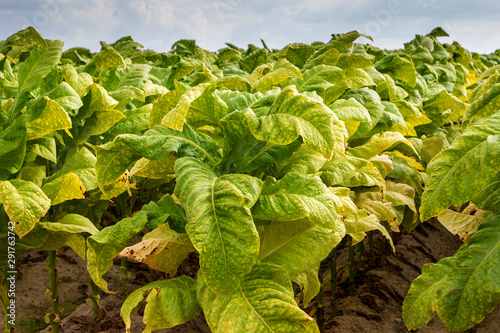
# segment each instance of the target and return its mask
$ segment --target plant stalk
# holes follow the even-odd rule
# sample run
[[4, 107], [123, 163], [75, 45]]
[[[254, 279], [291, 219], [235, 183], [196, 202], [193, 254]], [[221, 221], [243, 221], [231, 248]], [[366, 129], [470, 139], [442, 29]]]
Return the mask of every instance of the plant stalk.
[[323, 296], [323, 288], [322, 279], [320, 276], [320, 289], [318, 294], [316, 298], [318, 303], [318, 308], [316, 316], [317, 316], [317, 324], [321, 333], [325, 333], [324, 311]]
[[127, 296], [128, 282], [128, 276], [127, 259], [122, 257], [121, 260], [121, 274], [122, 294], [122, 299], [125, 300]]
[[51, 293], [50, 297], [51, 303], [51, 319], [52, 333], [60, 333], [60, 311], [59, 306], [58, 285], [58, 281], [57, 274], [58, 276], [57, 265], [57, 251], [51, 250], [49, 253], [48, 274], [50, 279], [50, 287]]
[[355, 251], [354, 247], [352, 244], [352, 237], [351, 240], [351, 244], [349, 247], [349, 295], [352, 296], [354, 295], [355, 286], [354, 285], [354, 267]]
[[370, 264], [368, 264], [372, 267], [375, 267], [375, 256], [373, 238], [373, 231], [369, 231], [368, 234], [368, 238], [370, 257]]
[[330, 284], [331, 282], [331, 287], [332, 307], [333, 315], [334, 317], [337, 313], [338, 306], [337, 291], [337, 248], [335, 247], [332, 251], [332, 258], [330, 268], [331, 277]]
[[365, 283], [365, 261], [364, 244], [362, 240], [359, 244], [358, 242], [359, 258], [359, 267], [360, 279], [360, 283], [363, 284]]
[[100, 314], [100, 308], [98, 299], [99, 297], [99, 287], [95, 284], [93, 280], [91, 280], [92, 294], [93, 313], [94, 321], [94, 325], [93, 329], [94, 333], [98, 332], [100, 327], [99, 323], [97, 319]]
[[384, 236], [382, 239], [381, 257], [380, 258], [380, 266], [384, 266], [385, 265], [387, 248], [387, 240]]

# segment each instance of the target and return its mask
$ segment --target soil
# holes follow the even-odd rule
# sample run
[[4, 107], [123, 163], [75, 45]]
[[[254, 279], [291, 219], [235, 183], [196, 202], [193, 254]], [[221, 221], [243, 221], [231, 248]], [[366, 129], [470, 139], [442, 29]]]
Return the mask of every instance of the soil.
[[[436, 221], [422, 223], [415, 231], [409, 234], [403, 232], [394, 236], [396, 253], [387, 254], [384, 265], [380, 267], [382, 240], [377, 234], [374, 238], [375, 264], [366, 268], [364, 282], [357, 276], [354, 296], [349, 296], [347, 277], [348, 248], [339, 251], [337, 262], [339, 281], [337, 296], [337, 311], [335, 316], [333, 310], [333, 299], [330, 291], [325, 291], [323, 304], [326, 332], [408, 332], [402, 320], [401, 306], [412, 280], [418, 276], [422, 267], [426, 263], [436, 262], [445, 257], [453, 254], [462, 243]], [[51, 332], [44, 321], [44, 316], [50, 307], [49, 299], [44, 294], [49, 285], [46, 269], [48, 258], [45, 252], [31, 252], [21, 255], [18, 279], [16, 284], [17, 324], [17, 332], [28, 333], [37, 332]], [[93, 332], [93, 314], [90, 299], [91, 291], [88, 284], [90, 278], [86, 270], [86, 263], [69, 248], [64, 248], [59, 253], [58, 269], [60, 282], [59, 289], [60, 301], [63, 308], [62, 333]], [[118, 291], [114, 294], [100, 294], [101, 312], [98, 319], [100, 333], [112, 333], [125, 332], [124, 324], [120, 316], [122, 293]], [[147, 266], [128, 261], [130, 280], [128, 287], [128, 293], [157, 279], [164, 279], [164, 275], [152, 272]], [[159, 333], [210, 333], [210, 331], [202, 314], [189, 322], [171, 329], [156, 330]], [[466, 332], [489, 333], [500, 333], [500, 310], [498, 306], [484, 321]], [[116, 259], [113, 266], [105, 275], [111, 290], [121, 290], [120, 269], [120, 261]], [[437, 317], [428, 324], [415, 332], [435, 333], [448, 331]], [[196, 255], [190, 255], [182, 273], [194, 277], [198, 263]], [[142, 309], [132, 317], [131, 332], [136, 333], [142, 332], [145, 326], [142, 322]], [[318, 312], [318, 305], [316, 301], [311, 301], [305, 309], [311, 316]], [[365, 242], [365, 256], [368, 265], [370, 261], [367, 243]], [[0, 331], [3, 331], [4, 320], [1, 312]], [[323, 277], [327, 280], [326, 271]]]

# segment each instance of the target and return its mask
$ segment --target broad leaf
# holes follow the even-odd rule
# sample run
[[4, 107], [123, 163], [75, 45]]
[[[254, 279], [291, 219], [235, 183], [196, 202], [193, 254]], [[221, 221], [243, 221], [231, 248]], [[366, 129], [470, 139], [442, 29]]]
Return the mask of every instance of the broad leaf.
[[263, 261], [283, 266], [288, 272], [290, 276], [296, 276], [306, 270], [317, 266], [343, 238], [345, 234], [345, 229], [343, 224], [338, 223], [335, 230], [326, 229], [312, 223], [306, 219], [292, 221], [273, 221], [265, 230], [261, 236], [261, 240], [259, 259]]
[[201, 305], [210, 328], [213, 332], [220, 333], [232, 332], [236, 333], [253, 331], [265, 333], [314, 332], [319, 332], [316, 322], [299, 308], [295, 302], [292, 288], [289, 277], [282, 267], [267, 263], [257, 263], [243, 280], [240, 286], [228, 296], [215, 294], [206, 284], [204, 275], [200, 274], [198, 278], [198, 299]]
[[427, 171], [430, 176], [422, 198], [421, 217], [423, 221], [438, 215], [451, 205], [458, 207], [463, 203], [473, 199], [477, 195], [493, 180], [500, 168], [500, 130], [500, 112], [488, 119], [480, 120], [467, 128], [463, 135], [458, 137], [449, 148], [441, 152], [429, 163]]
[[103, 290], [108, 293], [113, 293], [108, 289], [108, 285], [102, 276], [107, 271], [113, 266], [113, 258], [121, 252], [128, 244], [144, 227], [148, 221], [146, 212], [138, 212], [132, 217], [123, 219], [116, 224], [103, 229], [98, 233], [92, 236], [87, 239], [87, 269], [93, 281]]
[[343, 155], [344, 149], [344, 128], [332, 112], [323, 104], [303, 94], [299, 94], [293, 86], [284, 89], [277, 98], [275, 102], [267, 115], [258, 118], [251, 110], [247, 109], [245, 115], [251, 132], [257, 139], [280, 145], [286, 145], [292, 143], [300, 136], [303, 138], [305, 144], [329, 159], [335, 153]]
[[318, 272], [319, 266], [315, 269], [309, 269], [300, 274], [291, 280], [295, 282], [301, 287], [303, 294], [303, 307], [307, 307], [310, 301], [319, 293], [321, 286], [318, 276]]
[[32, 182], [21, 180], [0, 181], [0, 199], [7, 214], [12, 222], [15, 223], [15, 231], [21, 238], [26, 235], [47, 212], [50, 207], [50, 200], [41, 189]]
[[487, 314], [494, 310], [495, 306], [500, 303], [500, 267], [497, 263], [500, 255], [500, 217], [492, 215], [481, 225], [476, 233], [469, 239], [468, 243], [463, 245], [453, 257], [444, 259], [436, 264], [424, 265], [423, 274], [413, 282], [403, 306], [403, 317], [408, 329], [416, 329], [422, 326], [431, 319], [435, 311], [450, 331], [464, 331], [482, 321]]
[[177, 182], [175, 192], [187, 214], [188, 223], [186, 229], [193, 244], [200, 254], [200, 268], [209, 287], [217, 293], [228, 295], [238, 288], [242, 279], [250, 270], [256, 261], [259, 249], [259, 237], [251, 215], [250, 209], [256, 202], [261, 190], [262, 182], [258, 179], [244, 174], [230, 174], [218, 177], [213, 171], [197, 159], [188, 157], [176, 160], [175, 167]]
[[18, 81], [18, 94], [9, 111], [9, 116], [12, 117], [19, 113], [27, 99], [29, 93], [37, 88], [45, 77], [46, 77], [59, 62], [62, 52], [63, 42], [59, 41], [48, 41], [48, 48], [46, 48], [36, 45], [31, 52], [29, 57], [19, 66]]
[[317, 225], [327, 229], [336, 230], [341, 223], [339, 217], [336, 213], [334, 204], [332, 194], [324, 184], [319, 177], [309, 177], [294, 173], [287, 173], [281, 180], [275, 181], [268, 181], [265, 183], [259, 198], [252, 210], [252, 215], [257, 218], [266, 220], [285, 221], [292, 221], [302, 219], [306, 219]]
[[417, 151], [415, 149], [411, 143], [400, 133], [396, 132], [383, 132], [385, 133], [375, 135], [371, 138], [364, 144], [360, 146], [349, 149], [347, 152], [349, 155], [362, 158], [367, 159], [371, 158], [385, 151], [391, 147], [395, 144], [400, 142], [405, 144], [408, 146], [418, 155]]
[[89, 219], [83, 216], [76, 214], [68, 214], [61, 219], [57, 222], [39, 222], [39, 225], [45, 229], [54, 232], [80, 233], [85, 232], [95, 236], [99, 231], [92, 223]]
[[153, 269], [163, 271], [174, 277], [180, 264], [187, 258], [188, 254], [194, 250], [187, 234], [180, 234], [170, 229], [168, 223], [165, 223], [143, 237], [142, 241], [134, 245], [127, 247], [120, 252], [119, 256], [131, 259], [145, 264]]
[[127, 333], [131, 333], [131, 322], [130, 315], [138, 311], [140, 305], [143, 301], [145, 295], [148, 295], [147, 302], [144, 312], [144, 322], [146, 325], [144, 332], [151, 332], [155, 330], [174, 327], [190, 320], [198, 315], [202, 311], [196, 298], [196, 283], [186, 276], [182, 276], [174, 279], [153, 282], [132, 292], [123, 303], [120, 314], [123, 319]]

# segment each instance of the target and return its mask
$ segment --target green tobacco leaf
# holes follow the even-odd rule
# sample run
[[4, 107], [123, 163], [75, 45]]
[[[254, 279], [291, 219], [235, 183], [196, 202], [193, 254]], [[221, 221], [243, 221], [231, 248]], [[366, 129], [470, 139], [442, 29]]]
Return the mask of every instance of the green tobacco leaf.
[[273, 221], [265, 230], [261, 236], [261, 244], [259, 258], [262, 261], [284, 266], [291, 276], [296, 276], [306, 270], [317, 266], [341, 240], [345, 234], [345, 229], [343, 224], [337, 223], [335, 230], [326, 229], [312, 223], [306, 219], [292, 221]]
[[49, 47], [46, 48], [36, 45], [32, 50], [29, 57], [19, 65], [18, 80], [18, 94], [8, 113], [11, 118], [17, 114], [22, 108], [28, 97], [28, 94], [39, 86], [43, 78], [45, 78], [59, 62], [62, 52], [63, 42], [59, 41], [50, 41]]
[[[161, 121], [161, 125], [180, 131], [182, 130], [188, 116], [191, 104], [195, 100], [200, 97], [208, 85], [206, 84], [201, 84], [196, 86], [189, 89], [179, 97], [179, 100], [173, 108], [167, 112], [166, 112]], [[167, 106], [169, 101], [167, 99]], [[151, 121], [150, 124], [151, 127]]]
[[327, 106], [336, 114], [339, 119], [344, 121], [347, 130], [350, 136], [356, 132], [360, 123], [364, 122], [368, 123], [371, 128], [372, 126], [372, 120], [370, 114], [366, 108], [354, 98], [346, 99], [337, 99], [334, 103]]
[[181, 93], [179, 89], [175, 89], [163, 95], [153, 103], [153, 108], [152, 108], [149, 120], [149, 128], [152, 129], [155, 125], [160, 125], [162, 120], [165, 115], [169, 112], [176, 106], [180, 99]]
[[391, 74], [395, 78], [408, 83], [411, 87], [415, 86], [416, 82], [416, 71], [412, 61], [408, 59], [396, 54], [387, 55], [375, 64], [375, 68], [382, 73], [386, 73]]
[[35, 161], [36, 156], [40, 156], [45, 159], [50, 161], [56, 163], [57, 159], [56, 143], [54, 138], [48, 138], [42, 137], [42, 138], [31, 140], [26, 144], [26, 161]]
[[342, 215], [349, 214], [355, 214], [359, 211], [357, 207], [350, 196], [351, 189], [344, 187], [329, 187], [330, 191], [334, 194], [334, 199], [337, 213]]
[[170, 229], [168, 223], [165, 223], [144, 236], [142, 241], [134, 245], [127, 247], [120, 252], [119, 256], [134, 260], [145, 264], [153, 269], [162, 271], [168, 273], [171, 277], [175, 276], [176, 271], [180, 265], [187, 257], [189, 253], [195, 250], [187, 234], [180, 234]]
[[454, 140], [451, 146], [440, 153], [429, 164], [427, 170], [429, 177], [422, 199], [422, 204], [420, 208], [422, 222], [437, 215], [452, 205], [458, 207], [465, 202], [474, 199], [494, 178], [500, 168], [500, 134], [500, 113], [488, 119], [479, 120], [465, 130], [463, 134]]
[[348, 88], [355, 89], [361, 88], [367, 86], [375, 86], [375, 84], [372, 80], [371, 78], [364, 70], [360, 69], [347, 69], [343, 72], [346, 78], [346, 83]]
[[259, 79], [252, 85], [252, 89], [257, 92], [261, 92], [263, 93], [270, 89], [274, 86], [284, 81], [289, 78], [302, 78], [300, 70], [295, 66], [287, 60], [282, 58], [275, 63], [273, 67], [272, 71], [266, 74]]
[[421, 327], [431, 320], [435, 315], [433, 309], [440, 295], [442, 295], [442, 286], [447, 276], [458, 264], [454, 257], [441, 259], [437, 264], [425, 264], [422, 269], [422, 274], [413, 281], [407, 296], [405, 297], [403, 305], [403, 319], [408, 329], [417, 329]]
[[[165, 194], [156, 204], [153, 200], [147, 204], [143, 206], [141, 210], [146, 212], [148, 215], [148, 222], [146, 227], [150, 229], [154, 229], [160, 226], [166, 222], [169, 217], [178, 221], [181, 221], [183, 226], [188, 222], [185, 219], [185, 215], [183, 211], [169, 194]], [[182, 230], [182, 233], [185, 234], [185, 230]], [[176, 228], [175, 231], [180, 232]], [[172, 225], [169, 226], [172, 228]]]
[[127, 117], [122, 119], [111, 127], [107, 133], [105, 133], [105, 137], [113, 138], [120, 134], [135, 133], [142, 133], [148, 129], [149, 129], [149, 122], [150, 114], [153, 106], [154, 105], [150, 104], [143, 105], [145, 106], [124, 111], [123, 114]]
[[216, 162], [213, 156], [217, 156], [217, 145], [209, 138], [199, 134], [193, 130], [186, 124], [183, 132], [162, 126], [157, 126], [153, 129], [148, 131], [142, 136], [127, 134], [117, 136], [113, 141], [101, 146], [97, 152], [97, 160], [95, 166], [99, 186], [102, 188], [107, 185], [115, 183], [133, 162], [138, 160], [142, 157], [152, 160], [160, 160], [166, 157], [169, 153], [174, 152], [181, 156], [187, 155], [205, 157], [214, 165]]
[[98, 187], [96, 174], [95, 173], [95, 168], [96, 158], [92, 152], [85, 147], [82, 148], [66, 159], [61, 169], [52, 176], [45, 180], [46, 184], [52, 181], [69, 173], [76, 175], [83, 185], [82, 191], [90, 191]]
[[38, 225], [43, 228], [50, 231], [55, 232], [78, 233], [85, 232], [95, 236], [99, 231], [89, 219], [83, 216], [76, 214], [68, 214], [61, 219], [57, 222], [39, 222]]
[[492, 181], [472, 200], [479, 207], [484, 210], [489, 210], [500, 214], [500, 171]]
[[491, 116], [497, 112], [500, 108], [500, 83], [497, 83], [472, 103], [466, 111], [464, 116], [464, 120], [469, 120], [475, 118], [479, 118], [483, 119]]
[[293, 78], [289, 81], [294, 84], [299, 92], [311, 91], [315, 91], [321, 96], [323, 96], [323, 93], [329, 89], [336, 86], [340, 80], [345, 79], [342, 69], [333, 66], [323, 65], [319, 65], [307, 70], [302, 74], [302, 78]]
[[244, 78], [236, 76], [230, 76], [226, 77], [222, 77], [216, 81], [216, 86], [219, 90], [221, 88], [231, 90], [233, 91], [250, 92], [251, 88], [250, 83]]
[[262, 183], [259, 179], [243, 174], [229, 174], [219, 177], [209, 168], [197, 159], [188, 157], [177, 160], [175, 166], [177, 181], [175, 192], [187, 214], [188, 223], [186, 229], [193, 244], [200, 254], [200, 268], [209, 287], [218, 293], [228, 295], [238, 288], [242, 279], [250, 270], [256, 261], [259, 249], [259, 237], [250, 210], [257, 200], [261, 191]]
[[260, 49], [253, 52], [242, 58], [239, 62], [241, 69], [250, 74], [251, 73], [259, 66], [266, 63], [268, 58], [268, 50], [266, 49]]
[[301, 69], [308, 59], [315, 51], [313, 46], [307, 44], [301, 43], [293, 43], [288, 45], [279, 52], [279, 56], [284, 56], [287, 60]]
[[446, 90], [442, 90], [440, 93], [436, 94], [423, 102], [423, 106], [425, 114], [429, 116], [442, 114], [444, 112], [451, 109], [455, 114], [462, 115], [466, 108], [466, 104], [458, 99], [458, 98], [450, 94]]
[[497, 263], [500, 256], [500, 216], [491, 215], [485, 222], [481, 224], [477, 232], [450, 258], [446, 258], [435, 264], [429, 264], [424, 266], [422, 274], [413, 282], [403, 305], [403, 317], [408, 329], [417, 329], [431, 320], [435, 311], [450, 331], [464, 331], [482, 321], [487, 314], [494, 310], [495, 306], [500, 303], [500, 280], [500, 267]]
[[458, 236], [463, 242], [467, 242], [470, 237], [476, 232], [479, 226], [485, 219], [488, 213], [481, 210], [477, 210], [477, 206], [470, 204], [468, 208], [471, 206], [474, 207], [475, 212], [471, 214], [466, 209], [462, 213], [453, 211], [448, 209], [436, 217], [440, 223], [449, 231], [453, 234]]
[[32, 182], [21, 180], [0, 181], [0, 199], [7, 214], [10, 220], [15, 223], [15, 231], [21, 238], [34, 228], [35, 224], [45, 215], [50, 207], [50, 200], [41, 189]]
[[39, 187], [43, 186], [42, 185], [43, 179], [46, 178], [46, 166], [44, 165], [34, 165], [30, 164], [25, 166], [20, 170], [18, 177], [18, 179], [24, 180], [26, 181], [30, 181], [34, 183]]
[[38, 138], [57, 130], [65, 129], [66, 130], [72, 128], [71, 120], [69, 116], [66, 112], [57, 102], [46, 97], [43, 98], [43, 103], [36, 103], [36, 105], [40, 107], [40, 110], [34, 111], [28, 109], [28, 113], [35, 112], [40, 114], [37, 118], [31, 121], [26, 124], [27, 132], [27, 139], [30, 140]]
[[366, 53], [362, 54], [358, 53], [341, 53], [338, 61], [335, 66], [345, 69], [349, 68], [354, 69], [365, 69], [371, 67], [373, 64], [373, 56]]
[[362, 209], [368, 213], [376, 216], [378, 221], [387, 221], [393, 231], [399, 232], [399, 226], [398, 228], [397, 218], [391, 202], [388, 202], [382, 199], [382, 189], [376, 187], [362, 190], [356, 193], [356, 198], [354, 202], [361, 209]]
[[64, 232], [48, 232], [47, 237], [43, 242], [42, 246], [31, 249], [37, 251], [57, 251], [63, 247], [68, 246], [72, 248], [82, 259], [85, 259], [85, 252], [86, 246], [85, 239], [82, 235]]
[[108, 92], [99, 84], [93, 83], [87, 87], [88, 93], [81, 99], [84, 104], [78, 111], [78, 113], [75, 118], [77, 120], [89, 118], [96, 112], [112, 111], [119, 102], [109, 96]]
[[144, 322], [146, 325], [144, 332], [151, 332], [155, 330], [174, 327], [190, 320], [195, 317], [201, 312], [201, 308], [198, 303], [196, 296], [196, 283], [191, 279], [184, 275], [174, 279], [152, 282], [145, 286], [137, 289], [130, 294], [123, 303], [120, 314], [123, 319], [127, 333], [131, 333], [131, 320], [130, 316], [138, 311], [140, 305], [143, 301], [145, 295], [148, 295], [147, 302], [144, 312]]
[[292, 156], [287, 160], [282, 163], [277, 176], [283, 175], [291, 172], [295, 172], [304, 175], [308, 175], [313, 174], [317, 172], [324, 166], [327, 161], [327, 159], [319, 153], [313, 150], [306, 146], [302, 145], [298, 150], [294, 152]]
[[78, 96], [82, 96], [86, 91], [88, 86], [90, 86], [93, 82], [92, 76], [89, 74], [84, 72], [79, 74], [76, 69], [71, 65], [67, 64], [62, 66], [61, 69], [62, 74], [67, 84], [69, 84], [78, 95]]
[[56, 178], [50, 182], [43, 185], [42, 188], [43, 191], [51, 201], [51, 205], [56, 205], [68, 200], [77, 199], [85, 199], [86, 189], [83, 183], [80, 179], [75, 173], [69, 172], [60, 177]]
[[315, 67], [322, 65], [335, 66], [340, 56], [340, 52], [334, 47], [330, 44], [326, 44], [309, 58], [304, 65], [303, 70], [308, 70]]
[[194, 127], [201, 127], [205, 125], [216, 126], [220, 126], [220, 119], [224, 117], [228, 112], [228, 108], [225, 102], [219, 97], [215, 91], [216, 87], [213, 85], [206, 88], [201, 95], [192, 102], [189, 108], [189, 111], [187, 115], [187, 122]]
[[346, 234], [351, 236], [355, 244], [363, 240], [366, 236], [366, 232], [373, 230], [379, 230], [386, 239], [388, 239], [393, 250], [395, 253], [395, 248], [391, 237], [389, 233], [386, 228], [382, 225], [374, 214], [368, 215], [364, 210], [359, 210], [358, 214], [349, 214], [345, 215], [344, 223], [346, 230]]
[[286, 145], [292, 143], [300, 136], [303, 138], [305, 144], [329, 159], [335, 153], [343, 155], [344, 151], [344, 128], [332, 112], [323, 104], [303, 94], [298, 93], [294, 86], [288, 86], [282, 91], [269, 111], [267, 115], [260, 117], [256, 117], [254, 113], [248, 109], [245, 112], [248, 125], [253, 136], [262, 141], [265, 141], [279, 145]]
[[130, 176], [135, 175], [142, 177], [154, 179], [171, 178], [175, 178], [174, 165], [177, 158], [172, 154], [168, 154], [163, 158], [159, 160], [152, 161], [145, 158], [142, 158], [136, 162], [130, 171]]
[[98, 233], [92, 236], [87, 239], [87, 269], [93, 281], [103, 290], [108, 293], [113, 293], [108, 289], [108, 285], [102, 276], [105, 272], [109, 270], [113, 264], [113, 258], [121, 252], [129, 243], [144, 227], [148, 221], [146, 212], [138, 212], [132, 217], [123, 219], [114, 225], [103, 229]]
[[319, 332], [316, 322], [299, 308], [295, 302], [292, 286], [288, 275], [282, 267], [267, 263], [257, 263], [243, 280], [240, 287], [228, 296], [215, 294], [207, 285], [203, 274], [199, 274], [197, 295], [210, 328], [214, 333], [221, 333], [232, 332], [236, 333], [253, 331], [262, 333]]
[[97, 72], [109, 67], [113, 67], [126, 66], [126, 65], [121, 55], [111, 47], [105, 47], [98, 53], [93, 56], [92, 61], [88, 63], [85, 67], [84, 71], [92, 74], [97, 71]]
[[17, 126], [14, 124], [0, 132], [0, 171], [7, 171], [10, 175], [20, 170], [25, 159], [26, 149], [26, 130], [24, 126]]
[[73, 109], [77, 109], [83, 105], [83, 104], [77, 92], [66, 82], [62, 82], [55, 88], [43, 96], [47, 97], [56, 102], [67, 112], [69, 112]]
[[79, 109], [77, 114], [73, 117], [73, 122], [76, 123], [85, 119], [85, 124], [78, 134], [77, 143], [82, 144], [87, 141], [90, 136], [102, 134], [112, 127], [116, 123], [126, 117], [122, 112], [115, 109], [118, 103], [119, 102], [112, 98], [102, 86], [94, 83], [89, 86], [87, 94], [82, 99], [84, 105]]
[[321, 286], [318, 276], [318, 272], [319, 266], [315, 269], [309, 269], [300, 274], [294, 278], [292, 278], [292, 281], [296, 282], [300, 287], [303, 293], [303, 303], [304, 307], [307, 307], [310, 301], [319, 293]]
[[286, 221], [292, 221], [302, 219], [306, 219], [321, 227], [333, 230], [338, 230], [338, 224], [341, 224], [339, 217], [336, 212], [331, 193], [323, 183], [319, 177], [309, 177], [294, 173], [287, 173], [283, 178], [277, 181], [266, 181], [263, 188], [260, 196], [252, 210], [252, 215], [257, 218], [265, 220]]
[[344, 157], [336, 155], [332, 157], [332, 159], [325, 164], [320, 171], [322, 172], [321, 177], [324, 183], [328, 186], [341, 185], [345, 184], [364, 167], [368, 165], [369, 161], [361, 158], [350, 156], [348, 155]]
[[103, 78], [102, 85], [107, 90], [111, 97], [119, 101], [133, 98], [144, 101], [145, 95], [144, 87], [147, 81], [147, 76], [152, 67], [145, 64], [133, 64], [125, 67], [116, 68], [115, 70], [110, 72], [107, 76]]
[[381, 134], [377, 134], [373, 136], [364, 144], [360, 146], [353, 148], [349, 149], [347, 152], [349, 155], [366, 159], [369, 159], [383, 152], [388, 149], [395, 144], [400, 142], [405, 144], [411, 148], [418, 156], [418, 153], [413, 146], [401, 133], [395, 132], [385, 132]]

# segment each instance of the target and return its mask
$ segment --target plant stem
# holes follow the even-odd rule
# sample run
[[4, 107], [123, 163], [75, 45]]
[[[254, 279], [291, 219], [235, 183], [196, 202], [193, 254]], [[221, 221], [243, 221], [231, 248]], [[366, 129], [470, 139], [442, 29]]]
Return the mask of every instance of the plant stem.
[[330, 284], [331, 282], [331, 286], [332, 306], [333, 315], [334, 317], [337, 313], [338, 303], [337, 294], [336, 296], [337, 290], [337, 248], [335, 247], [332, 251], [332, 259], [330, 267], [331, 279]]
[[373, 267], [375, 266], [375, 257], [373, 239], [373, 231], [369, 231], [368, 234], [368, 238], [370, 257], [370, 266]]
[[48, 274], [50, 279], [50, 283], [51, 293], [50, 297], [51, 301], [51, 319], [52, 333], [60, 333], [60, 318], [58, 290], [58, 281], [57, 277], [58, 273], [57, 268], [57, 251], [51, 250], [49, 253]]
[[319, 277], [320, 281], [320, 289], [318, 294], [316, 298], [318, 303], [318, 308], [316, 316], [317, 316], [317, 324], [321, 333], [325, 332], [324, 314], [323, 299], [323, 287], [322, 280], [321, 276]]
[[127, 262], [126, 258], [121, 257], [121, 274], [122, 294], [122, 299], [125, 300], [127, 296], [128, 279], [128, 275]]
[[387, 240], [384, 236], [382, 239], [381, 257], [380, 258], [380, 266], [384, 266], [385, 265], [386, 251], [387, 244]]
[[358, 242], [359, 258], [359, 263], [360, 283], [363, 284], [364, 284], [365, 280], [365, 263], [364, 244], [362, 240], [359, 244]]
[[351, 239], [351, 244], [349, 247], [349, 295], [352, 296], [354, 295], [354, 269], [354, 264], [355, 254], [354, 247], [352, 244], [352, 237]]
[[99, 330], [99, 323], [97, 319], [100, 313], [100, 308], [98, 299], [99, 297], [99, 287], [95, 284], [93, 280], [91, 280], [92, 294], [93, 313], [94, 319], [94, 325], [93, 329], [94, 333], [97, 333]]

